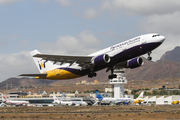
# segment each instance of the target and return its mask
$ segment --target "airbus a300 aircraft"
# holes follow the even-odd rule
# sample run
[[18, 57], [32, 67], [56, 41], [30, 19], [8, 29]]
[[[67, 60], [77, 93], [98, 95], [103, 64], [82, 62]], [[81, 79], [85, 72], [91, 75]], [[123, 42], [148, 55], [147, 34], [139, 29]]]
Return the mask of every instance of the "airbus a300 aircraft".
[[93, 104], [95, 105], [99, 103], [101, 103], [101, 105], [110, 105], [112, 103], [117, 103], [115, 104], [127, 102], [129, 103], [136, 104], [136, 103], [140, 104], [142, 104], [140, 103], [144, 101], [143, 96], [144, 92], [141, 92], [139, 96], [137, 96], [139, 97], [135, 99], [129, 98], [105, 98], [100, 94], [98, 90], [96, 90], [96, 98], [99, 100], [95, 103]]
[[140, 66], [143, 64], [143, 60], [140, 56], [147, 53], [148, 55], [148, 59], [150, 60], [152, 59], [150, 55], [152, 50], [153, 50], [163, 43], [165, 39], [165, 37], [158, 34], [146, 34], [128, 40], [109, 47], [107, 48], [86, 56], [74, 56], [56, 55], [42, 54], [36, 50], [32, 51], [31, 54], [41, 74], [22, 74], [19, 76], [33, 76], [38, 79], [45, 79], [60, 80], [76, 78], [87, 75], [91, 78], [96, 76], [95, 72], [105, 68], [107, 68], [106, 72], [110, 71], [111, 69], [111, 75], [108, 76], [109, 80], [117, 77], [114, 73], [113, 75], [114, 69], [119, 68], [135, 68]]
[[5, 105], [16, 105], [18, 106], [23, 105], [21, 106], [29, 104], [31, 104], [27, 101], [11, 101], [7, 99], [4, 95], [5, 94], [1, 94], [2, 98], [2, 104], [3, 102], [2, 106]]

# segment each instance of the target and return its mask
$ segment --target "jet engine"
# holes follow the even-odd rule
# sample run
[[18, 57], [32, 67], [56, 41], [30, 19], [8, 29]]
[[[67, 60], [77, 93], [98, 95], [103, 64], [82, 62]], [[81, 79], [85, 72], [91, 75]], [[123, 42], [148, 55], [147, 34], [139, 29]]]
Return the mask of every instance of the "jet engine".
[[103, 55], [98, 55], [100, 56], [93, 57], [91, 61], [92, 65], [97, 66], [105, 65], [106, 64], [110, 62], [110, 56], [107, 54], [101, 54]]
[[132, 68], [130, 69], [136, 68], [144, 64], [143, 59], [140, 57], [136, 58], [135, 58], [127, 62], [127, 66], [125, 67], [130, 68]]

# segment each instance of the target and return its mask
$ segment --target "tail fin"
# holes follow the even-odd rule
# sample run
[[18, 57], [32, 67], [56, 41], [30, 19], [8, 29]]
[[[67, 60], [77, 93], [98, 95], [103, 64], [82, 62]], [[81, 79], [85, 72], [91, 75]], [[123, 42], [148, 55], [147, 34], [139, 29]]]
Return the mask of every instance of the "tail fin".
[[144, 92], [141, 92], [137, 99], [143, 99], [143, 96]]
[[96, 97], [100, 100], [104, 99], [103, 98], [99, 92], [100, 91], [96, 90]]
[[7, 101], [7, 98], [3, 95], [5, 94], [1, 94], [2, 98], [2, 102]]
[[58, 98], [54, 95], [53, 94], [53, 98], [54, 102], [52, 103], [59, 104], [60, 104], [60, 102]]
[[53, 96], [54, 102], [58, 102], [59, 101], [57, 97], [55, 95]]
[[37, 50], [33, 50], [35, 51], [31, 51], [30, 53], [33, 58], [33, 59], [35, 63], [38, 68], [38, 71], [39, 69], [40, 73], [43, 73], [54, 68], [54, 67], [58, 65], [54, 65], [51, 61], [42, 60], [42, 58], [34, 57], [33, 56], [38, 54], [42, 54]]

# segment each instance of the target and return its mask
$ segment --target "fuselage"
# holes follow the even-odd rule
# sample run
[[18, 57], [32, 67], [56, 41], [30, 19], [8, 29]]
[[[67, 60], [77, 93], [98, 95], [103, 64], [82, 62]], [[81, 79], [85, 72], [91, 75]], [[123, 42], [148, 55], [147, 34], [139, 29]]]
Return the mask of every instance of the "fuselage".
[[140, 103], [144, 101], [144, 99], [138, 99], [124, 98], [103, 98], [101, 101], [101, 103], [105, 103], [108, 104], [112, 102], [113, 103], [117, 103], [128, 102], [133, 104]]
[[59, 101], [61, 100], [55, 100], [54, 103], [55, 103], [67, 106], [87, 106], [87, 103], [83, 101], [77, 101], [65, 100]]
[[[102, 69], [106, 68], [110, 66], [113, 66], [119, 63], [129, 60], [147, 53], [153, 50], [163, 43], [162, 42], [165, 40], [165, 37], [158, 34], [148, 34], [139, 36], [136, 37], [117, 44], [89, 55], [87, 56], [98, 56], [103, 54], [107, 54], [109, 55], [111, 59], [109, 63], [99, 66], [95, 66], [93, 67], [93, 71], [98, 71]], [[37, 77], [35, 78], [42, 79], [54, 79], [52, 80], [70, 79], [79, 77], [84, 76], [91, 72], [91, 68], [84, 69], [76, 63], [73, 63], [71, 66], [70, 63], [64, 63], [66, 64], [56, 66], [54, 69], [46, 71], [47, 75], [47, 77], [45, 78], [41, 77]]]
[[7, 101], [3, 103], [6, 103], [4, 104], [13, 105], [11, 104], [18, 105], [29, 104], [29, 102], [25, 101]]
[[2, 102], [8, 105], [18, 105], [29, 104], [29, 102], [27, 101], [11, 101], [7, 99], [5, 99], [7, 98], [3, 96], [4, 101]]

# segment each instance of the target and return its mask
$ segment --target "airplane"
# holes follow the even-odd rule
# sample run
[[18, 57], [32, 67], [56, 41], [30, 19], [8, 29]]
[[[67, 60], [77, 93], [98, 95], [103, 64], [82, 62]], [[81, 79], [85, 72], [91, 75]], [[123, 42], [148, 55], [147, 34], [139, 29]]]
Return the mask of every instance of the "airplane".
[[147, 34], [139, 36], [133, 38], [109, 47], [99, 51], [86, 56], [81, 55], [75, 56], [60, 55], [42, 54], [39, 51], [35, 50], [30, 52], [32, 57], [33, 57], [34, 61], [40, 72], [40, 74], [22, 74], [18, 76], [25, 76], [34, 77], [38, 79], [43, 79], [60, 80], [71, 79], [81, 77], [87, 75], [88, 75], [89, 78], [96, 77], [97, 73], [96, 72], [103, 69], [107, 68], [106, 72], [111, 71], [111, 74], [107, 77], [110, 79], [116, 78], [117, 76], [118, 75], [114, 74], [114, 69], [121, 68], [131, 68], [131, 69], [139, 67], [144, 64], [143, 60], [140, 56], [147, 53], [148, 55], [148, 60], [152, 59], [151, 55], [151, 51], [155, 49], [163, 43], [165, 39], [165, 37], [161, 35], [156, 33], [152, 34]]
[[56, 96], [53, 96], [53, 101], [54, 99], [53, 103], [56, 104], [60, 104], [66, 106], [73, 106], [73, 104], [70, 100], [68, 101], [69, 100], [64, 100], [60, 101]]
[[121, 103], [119, 104], [123, 103], [121, 104], [126, 103], [130, 103], [134, 104], [139, 103], [140, 104], [143, 100], [144, 102], [143, 95], [144, 92], [141, 92], [137, 99], [127, 98], [105, 98], [100, 94], [98, 90], [96, 90], [96, 94], [97, 102], [94, 103], [93, 106], [97, 105], [99, 103], [102, 105], [110, 105], [112, 103], [118, 104]]
[[60, 100], [55, 96], [53, 96], [54, 102], [52, 103], [57, 104], [59, 104], [67, 106], [86, 106], [89, 104], [85, 103], [87, 102], [81, 101], [68, 100], [66, 99]]
[[5, 94], [1, 94], [2, 98], [2, 105], [0, 106], [8, 105], [12, 105], [21, 106], [29, 104], [31, 104], [27, 101], [11, 101], [7, 99], [4, 95]]

